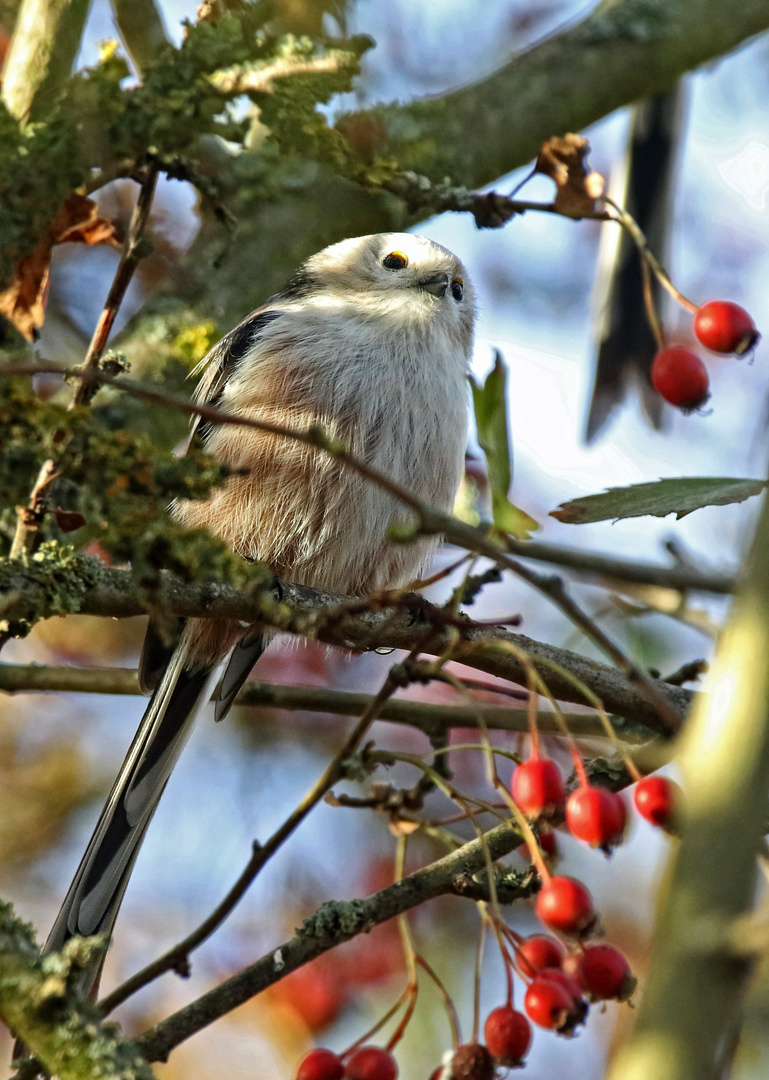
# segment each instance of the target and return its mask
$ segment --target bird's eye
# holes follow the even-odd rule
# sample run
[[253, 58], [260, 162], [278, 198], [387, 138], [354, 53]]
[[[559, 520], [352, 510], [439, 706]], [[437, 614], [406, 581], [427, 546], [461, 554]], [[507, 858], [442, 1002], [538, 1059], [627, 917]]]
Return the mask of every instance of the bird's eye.
[[464, 291], [463, 281], [459, 276], [452, 279], [451, 288], [451, 292], [454, 299], [458, 302], [462, 299]]
[[387, 269], [392, 271], [404, 269], [408, 265], [409, 261], [407, 256], [403, 253], [399, 251], [394, 251], [386, 255], [381, 264]]

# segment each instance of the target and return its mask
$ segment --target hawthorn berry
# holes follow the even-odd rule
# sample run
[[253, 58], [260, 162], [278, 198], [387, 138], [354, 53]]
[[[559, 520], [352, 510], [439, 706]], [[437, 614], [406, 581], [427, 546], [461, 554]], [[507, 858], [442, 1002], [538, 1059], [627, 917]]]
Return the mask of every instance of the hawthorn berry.
[[574, 1002], [578, 1004], [582, 1002], [583, 994], [583, 989], [577, 977], [561, 969], [555, 968], [548, 968], [539, 973], [540, 976], [556, 983], [564, 988], [572, 997]]
[[315, 1048], [303, 1057], [297, 1068], [295, 1080], [342, 1080], [344, 1073], [344, 1066], [339, 1056], [327, 1049]]
[[700, 306], [694, 318], [694, 331], [697, 338], [706, 348], [718, 353], [742, 356], [753, 349], [760, 339], [760, 335], [757, 331], [753, 319], [745, 309], [733, 302], [712, 300]]
[[374, 1046], [363, 1046], [353, 1052], [344, 1067], [344, 1080], [397, 1080], [398, 1074], [397, 1064], [392, 1054], [386, 1049]]
[[549, 928], [569, 935], [582, 936], [591, 930], [596, 921], [596, 916], [591, 895], [582, 883], [573, 878], [565, 876], [557, 876], [544, 883], [537, 896], [536, 909], [538, 916]]
[[587, 785], [577, 788], [569, 797], [566, 804], [566, 823], [572, 835], [594, 847], [599, 847], [607, 853], [622, 840], [626, 822], [626, 812], [624, 803], [619, 795], [602, 786]]
[[530, 1047], [532, 1035], [530, 1024], [526, 1016], [507, 1005], [493, 1010], [485, 1020], [484, 1035], [487, 1049], [496, 1062], [509, 1068], [520, 1066]]
[[548, 759], [534, 757], [516, 767], [512, 775], [511, 786], [512, 797], [524, 815], [533, 820], [543, 816], [551, 816], [563, 802], [565, 797], [565, 789], [562, 774], [556, 763]]
[[562, 984], [549, 978], [544, 973], [535, 977], [527, 988], [524, 1001], [524, 1007], [529, 1018], [539, 1026], [566, 1035], [573, 1034], [575, 1027], [585, 1019], [584, 1002], [578, 999], [583, 1007], [579, 1007], [572, 993]]
[[637, 783], [634, 793], [634, 803], [639, 813], [651, 823], [669, 831], [673, 821], [677, 807], [680, 803], [681, 795], [680, 787], [676, 783], [661, 775], [651, 775], [642, 779]]
[[590, 1007], [584, 997], [582, 986], [574, 975], [560, 969], [548, 968], [541, 972], [538, 978], [544, 979], [559, 985], [570, 994], [573, 1002], [572, 1015], [574, 1025], [584, 1023]]
[[600, 943], [586, 946], [579, 961], [578, 972], [579, 983], [583, 989], [592, 999], [626, 1001], [635, 990], [636, 982], [626, 958], [619, 950], [608, 944]]
[[494, 1080], [495, 1070], [494, 1062], [488, 1050], [483, 1046], [477, 1043], [468, 1043], [458, 1047], [453, 1056], [451, 1064], [450, 1080]]
[[517, 944], [516, 953], [519, 965], [524, 975], [531, 977], [545, 969], [561, 967], [564, 956], [564, 949], [560, 942], [549, 935], [535, 933]]
[[651, 381], [655, 389], [667, 402], [686, 411], [693, 411], [703, 406], [709, 398], [709, 380], [706, 368], [698, 356], [686, 347], [679, 345], [671, 345], [656, 353], [651, 370]]
[[551, 829], [540, 829], [537, 837], [539, 845], [545, 855], [552, 858], [558, 853], [557, 841], [555, 832]]

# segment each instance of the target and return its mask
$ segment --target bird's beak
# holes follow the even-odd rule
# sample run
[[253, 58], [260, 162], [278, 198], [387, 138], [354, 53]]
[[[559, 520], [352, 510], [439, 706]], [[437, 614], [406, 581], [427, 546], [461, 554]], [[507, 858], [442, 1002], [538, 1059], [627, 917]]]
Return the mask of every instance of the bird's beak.
[[435, 296], [440, 298], [444, 297], [449, 286], [450, 282], [450, 276], [446, 273], [437, 273], [418, 282], [419, 288], [430, 293]]

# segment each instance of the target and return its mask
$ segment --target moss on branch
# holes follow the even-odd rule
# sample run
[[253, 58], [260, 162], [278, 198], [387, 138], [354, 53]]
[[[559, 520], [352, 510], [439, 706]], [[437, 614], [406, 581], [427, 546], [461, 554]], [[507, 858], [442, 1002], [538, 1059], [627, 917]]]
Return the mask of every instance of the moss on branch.
[[25, 1043], [50, 1074], [62, 1080], [153, 1080], [154, 1073], [134, 1044], [123, 1038], [116, 1026], [103, 1024], [97, 1009], [80, 997], [74, 987], [78, 973], [104, 945], [97, 939], [72, 938], [61, 952], [41, 956], [30, 927], [16, 917], [10, 904], [0, 900], [0, 1015], [9, 1028]]

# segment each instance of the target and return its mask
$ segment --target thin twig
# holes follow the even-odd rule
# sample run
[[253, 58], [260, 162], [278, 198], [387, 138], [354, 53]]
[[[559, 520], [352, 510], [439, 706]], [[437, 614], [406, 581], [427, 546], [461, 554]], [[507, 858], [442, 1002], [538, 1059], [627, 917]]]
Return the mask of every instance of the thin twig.
[[[293, 971], [343, 942], [435, 897], [448, 894], [464, 895], [463, 889], [472, 881], [472, 875], [483, 869], [486, 859], [485, 848], [494, 862], [513, 851], [520, 843], [519, 835], [510, 823], [505, 822], [492, 829], [480, 839], [467, 843], [448, 855], [367, 898], [350, 902], [331, 901], [310, 918], [296, 936], [147, 1031], [136, 1040], [149, 1061], [165, 1060], [175, 1046]], [[528, 874], [505, 899], [530, 895], [537, 888], [537, 878]]]
[[[83, 668], [6, 664], [0, 663], [0, 691], [12, 694], [24, 692], [64, 692], [127, 695], [139, 695], [137, 671], [125, 668]], [[431, 736], [456, 728], [476, 728], [481, 720], [489, 729], [518, 732], [527, 731], [527, 709], [481, 705], [473, 707], [445, 705], [405, 699], [392, 699], [382, 707], [377, 719], [413, 727]], [[374, 701], [372, 695], [324, 688], [248, 682], [237, 696], [236, 705], [240, 707], [258, 707], [349, 716], [362, 714]], [[596, 714], [585, 712], [570, 712], [563, 714], [572, 731], [579, 738], [602, 737], [602, 729]], [[558, 734], [560, 730], [551, 712], [543, 711], [538, 714], [539, 730], [549, 734]], [[469, 688], [503, 694], [506, 688], [471, 682]], [[632, 743], [649, 737], [639, 732], [628, 732], [627, 739]]]
[[156, 161], [151, 160], [144, 169], [141, 175], [139, 195], [134, 209], [120, 260], [104, 306], [91, 340], [80, 374], [80, 380], [69, 409], [88, 403], [93, 393], [93, 385], [90, 375], [97, 369], [119, 310], [139, 262], [146, 252], [145, 234], [156, 189], [159, 167]]
[[[82, 367], [79, 372], [79, 382], [73, 398], [68, 407], [69, 411], [89, 402], [99, 384], [92, 377], [97, 370], [116, 316], [143, 252], [144, 237], [158, 177], [158, 166], [154, 161], [145, 167], [137, 202], [132, 215], [127, 237], [108, 296], [94, 332]], [[52, 482], [60, 475], [59, 468], [51, 458], [42, 464], [26, 506], [17, 508], [17, 523], [10, 554], [10, 558], [18, 558], [26, 551], [33, 551], [46, 511], [48, 490]], [[60, 430], [51, 437], [54, 444], [66, 437], [66, 431]], [[7, 640], [9, 635], [3, 634], [0, 638], [0, 648]]]
[[167, 971], [176, 970], [186, 974], [189, 970], [189, 955], [213, 934], [235, 908], [266, 863], [292, 834], [337, 781], [345, 775], [345, 767], [386, 702], [398, 688], [389, 674], [385, 682], [322, 775], [282, 824], [264, 845], [255, 844], [252, 855], [238, 879], [220, 903], [203, 922], [182, 941], [128, 979], [100, 1002], [101, 1014], [106, 1015], [133, 994]]

